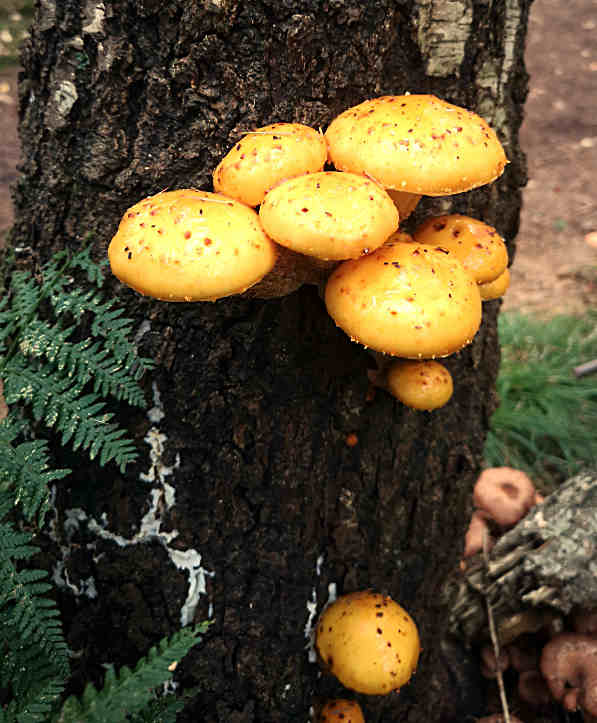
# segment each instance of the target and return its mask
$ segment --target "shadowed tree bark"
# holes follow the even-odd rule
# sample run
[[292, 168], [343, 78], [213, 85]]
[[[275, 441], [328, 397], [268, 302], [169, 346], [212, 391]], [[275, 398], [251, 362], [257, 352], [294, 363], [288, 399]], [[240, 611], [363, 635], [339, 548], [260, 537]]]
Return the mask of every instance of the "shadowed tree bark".
[[[214, 619], [208, 635], [180, 668], [180, 682], [199, 690], [179, 720], [234, 723], [307, 721], [310, 707], [343, 690], [308, 658], [306, 630], [335, 586], [339, 594], [368, 586], [390, 594], [410, 611], [419, 625], [424, 648], [416, 677], [402, 692], [381, 698], [359, 696], [369, 722], [459, 721], [482, 710], [469, 659], [442, 642], [450, 602], [442, 587], [459, 560], [473, 482], [481, 466], [484, 437], [496, 401], [494, 387], [499, 360], [496, 324], [499, 302], [485, 304], [483, 326], [471, 346], [446, 361], [456, 380], [452, 403], [432, 414], [410, 411], [382, 392], [368, 395], [369, 355], [331, 323], [315, 287], [306, 286], [285, 298], [265, 301], [232, 298], [211, 304], [167, 304], [142, 298], [115, 284], [115, 291], [137, 322], [139, 346], [159, 364], [146, 386], [152, 409], [146, 417], [124, 411], [143, 456], [123, 476], [114, 468], [81, 468], [56, 495], [58, 540], [54, 558], [69, 572], [59, 597], [68, 641], [75, 652], [73, 687], [98, 674], [101, 662], [131, 663], [162, 635], [191, 620]], [[482, 114], [499, 133], [511, 163], [494, 185], [445, 200], [424, 199], [416, 216], [449, 209], [474, 215], [497, 227], [511, 245], [517, 231], [525, 162], [517, 142], [527, 81], [522, 58], [530, 0], [260, 0], [39, 0], [32, 34], [24, 52], [20, 104], [23, 172], [15, 191], [14, 244], [31, 246], [43, 259], [62, 246], [77, 247], [90, 236], [100, 259], [126, 207], [165, 188], [210, 188], [213, 167], [244, 130], [277, 120], [300, 121], [323, 129], [338, 112], [369, 97], [407, 92], [429, 92]]]

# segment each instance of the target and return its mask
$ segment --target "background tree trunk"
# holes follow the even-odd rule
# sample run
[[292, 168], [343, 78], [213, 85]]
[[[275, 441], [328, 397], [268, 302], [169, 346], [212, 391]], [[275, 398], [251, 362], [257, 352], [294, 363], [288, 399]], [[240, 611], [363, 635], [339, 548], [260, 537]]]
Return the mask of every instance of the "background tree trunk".
[[[139, 324], [139, 343], [159, 364], [147, 387], [154, 406], [147, 416], [126, 413], [144, 455], [123, 477], [115, 468], [83, 467], [57, 492], [55, 566], [68, 642], [79, 655], [73, 660], [74, 686], [101, 672], [101, 662], [131, 663], [162, 635], [191, 620], [215, 620], [206, 638], [181, 667], [181, 684], [200, 687], [183, 720], [241, 723], [307, 721], [309, 708], [342, 688], [309, 660], [305, 629], [335, 586], [339, 594], [368, 586], [390, 594], [411, 612], [420, 628], [424, 648], [415, 680], [401, 692], [381, 699], [359, 696], [369, 721], [458, 721], [482, 706], [457, 670], [464, 661], [441, 644], [449, 601], [442, 593], [443, 583], [458, 561], [489, 418], [496, 404], [494, 385], [499, 359], [496, 323], [499, 301], [484, 305], [484, 325], [471, 346], [447, 361], [455, 377], [454, 401], [434, 414], [411, 412], [380, 391], [370, 400], [366, 370], [373, 365], [368, 353], [333, 326], [314, 287], [305, 287], [281, 300], [258, 301], [235, 298], [211, 304], [180, 305], [150, 301], [118, 287], [119, 295]], [[24, 160], [16, 194], [15, 244], [30, 245], [44, 258], [63, 245], [77, 247], [90, 235], [101, 258], [125, 208], [163, 188], [210, 187], [212, 169], [244, 130], [277, 120], [300, 121], [322, 129], [340, 111], [371, 96], [427, 91], [481, 113], [499, 133], [511, 163], [493, 186], [446, 200], [425, 199], [417, 215], [450, 208], [475, 215], [496, 226], [511, 244], [515, 236], [525, 172], [518, 137], [527, 80], [522, 58], [530, 0], [261, 0], [40, 0], [32, 34], [24, 53], [20, 108]], [[356, 446], [346, 444], [347, 434], [356, 434]]]

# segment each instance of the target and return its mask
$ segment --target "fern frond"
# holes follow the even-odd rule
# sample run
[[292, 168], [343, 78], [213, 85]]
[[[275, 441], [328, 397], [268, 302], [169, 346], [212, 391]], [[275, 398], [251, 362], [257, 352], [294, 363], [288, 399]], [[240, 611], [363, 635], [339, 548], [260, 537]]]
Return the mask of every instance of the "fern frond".
[[[134, 406], [145, 407], [145, 399], [142, 391], [136, 382], [138, 376], [136, 366], [133, 373], [111, 352], [103, 340], [94, 342], [90, 336], [77, 343], [67, 341], [76, 327], [61, 328], [35, 318], [22, 334], [19, 346], [20, 351], [27, 356], [38, 358], [43, 356], [82, 389], [91, 379], [93, 386], [93, 391], [104, 396], [110, 395], [120, 401], [124, 401]], [[137, 362], [136, 350], [134, 356]]]
[[11, 688], [13, 701], [7, 711], [18, 721], [44, 721], [62, 692], [69, 671], [68, 662], [68, 649], [64, 640], [55, 602], [43, 596], [53, 587], [46, 580], [47, 572], [39, 570], [18, 570], [14, 561], [28, 559], [38, 550], [31, 543], [31, 534], [16, 531], [7, 522], [0, 522], [0, 648], [3, 652], [3, 661], [0, 670], [0, 688]]
[[113, 459], [123, 471], [126, 465], [137, 458], [135, 447], [131, 441], [124, 439], [125, 431], [112, 422], [113, 413], [104, 412], [105, 404], [97, 394], [93, 393], [82, 396], [80, 384], [64, 376], [54, 368], [38, 359], [36, 363], [17, 357], [10, 360], [5, 369], [5, 400], [8, 405], [24, 402], [30, 405], [35, 421], [41, 421], [61, 434], [61, 444], [69, 444], [75, 449], [87, 450], [89, 457], [93, 460], [99, 453], [101, 466]]
[[[49, 506], [50, 486], [52, 482], [63, 478], [70, 474], [70, 469], [50, 469], [46, 440], [25, 441], [15, 445], [15, 441], [19, 434], [20, 425], [14, 423], [11, 414], [0, 422], [0, 446], [2, 453], [0, 460], [0, 493], [11, 492], [13, 505], [20, 504], [25, 519], [31, 522], [37, 514], [38, 526], [42, 525]], [[4, 516], [0, 506], [0, 520]]]
[[103, 688], [99, 692], [91, 683], [86, 686], [81, 701], [74, 697], [68, 698], [58, 716], [53, 719], [54, 723], [78, 723], [83, 720], [87, 723], [118, 723], [125, 720], [127, 715], [138, 713], [148, 705], [154, 696], [153, 690], [162, 685], [170, 678], [177, 662], [186, 655], [191, 648], [200, 641], [200, 635], [206, 631], [207, 624], [203, 623], [192, 628], [184, 628], [173, 635], [170, 639], [165, 638], [144, 657], [137, 664], [133, 670], [125, 666], [117, 673], [112, 665], [107, 666]]

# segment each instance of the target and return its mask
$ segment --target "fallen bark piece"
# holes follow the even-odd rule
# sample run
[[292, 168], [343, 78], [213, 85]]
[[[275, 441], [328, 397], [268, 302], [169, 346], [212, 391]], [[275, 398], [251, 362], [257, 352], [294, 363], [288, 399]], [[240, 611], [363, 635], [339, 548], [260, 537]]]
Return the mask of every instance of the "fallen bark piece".
[[513, 528], [500, 537], [489, 554], [487, 566], [480, 560], [461, 575], [452, 588], [454, 602], [449, 619], [449, 631], [465, 640], [472, 641], [483, 636], [487, 626], [485, 599], [491, 604], [501, 645], [507, 644], [523, 633], [536, 631], [560, 615], [567, 615], [575, 608], [592, 608], [597, 598], [597, 470], [583, 472], [570, 479], [533, 509]]

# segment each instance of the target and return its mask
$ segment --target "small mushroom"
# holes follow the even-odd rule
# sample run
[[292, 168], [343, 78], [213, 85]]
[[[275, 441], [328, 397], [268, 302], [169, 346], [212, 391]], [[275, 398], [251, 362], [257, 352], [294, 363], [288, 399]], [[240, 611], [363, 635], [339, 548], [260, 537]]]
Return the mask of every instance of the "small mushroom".
[[531, 508], [535, 502], [535, 488], [529, 477], [522, 471], [507, 467], [486, 468], [481, 474], [475, 484], [473, 494], [473, 502], [476, 508], [485, 512], [487, 516], [501, 526], [506, 527], [514, 526]]
[[510, 272], [508, 268], [506, 268], [503, 273], [494, 280], [489, 282], [479, 284], [479, 290], [483, 301], [488, 301], [500, 298], [505, 294], [510, 284]]
[[413, 359], [431, 359], [452, 354], [471, 342], [481, 323], [481, 301], [477, 285], [456, 257], [449, 251], [440, 247], [404, 242], [400, 234], [392, 237], [378, 250], [362, 258], [341, 263], [330, 276], [325, 291], [325, 302], [329, 313], [337, 324], [355, 341], [373, 349], [390, 355]]
[[453, 395], [453, 381], [449, 370], [442, 364], [433, 360], [426, 360], [422, 361], [401, 359], [395, 361], [387, 368], [386, 379], [386, 385], [389, 392], [405, 405], [416, 410], [429, 411], [437, 409], [445, 405]]
[[268, 190], [282, 181], [297, 176], [322, 170], [327, 158], [327, 147], [323, 134], [301, 123], [287, 123], [281, 122], [264, 126], [248, 133], [240, 139], [220, 162], [213, 173], [214, 190], [236, 199], [250, 206], [256, 206], [260, 204]]
[[571, 711], [579, 708], [588, 715], [597, 716], [597, 638], [579, 633], [561, 633], [550, 640], [542, 650], [540, 665], [541, 671], [554, 698], [558, 701], [562, 701], [564, 706]]
[[420, 650], [420, 645], [417, 627], [408, 613], [388, 596], [368, 590], [352, 593], [342, 596], [324, 610], [317, 624], [316, 647], [323, 664], [347, 688], [370, 695], [385, 695], [407, 683], [416, 667]]
[[341, 699], [336, 699], [326, 703], [322, 709], [319, 718], [319, 723], [365, 723], [365, 721], [361, 707], [356, 701]]
[[267, 193], [259, 210], [260, 220], [266, 232], [276, 243], [300, 253], [326, 260], [354, 259], [369, 253], [383, 244], [398, 227], [398, 211], [385, 190], [371, 180], [360, 175], [331, 171], [303, 175], [281, 183]]
[[436, 244], [452, 251], [478, 284], [484, 284], [495, 280], [507, 269], [508, 255], [504, 240], [492, 226], [473, 218], [458, 214], [450, 214], [426, 219], [412, 234], [416, 242], [428, 244]]
[[484, 677], [491, 679], [497, 678], [498, 672], [503, 672], [508, 669], [510, 662], [509, 656], [507, 650], [501, 649], [498, 656], [496, 656], [495, 651], [492, 645], [486, 644], [481, 649], [481, 672]]
[[488, 552], [492, 548], [495, 542], [491, 534], [485, 513], [479, 510], [475, 510], [472, 514], [468, 529], [465, 535], [465, 539], [463, 557], [468, 558], [483, 550], [486, 544]]
[[162, 300], [174, 302], [212, 300], [243, 292], [263, 278], [274, 266], [277, 254], [275, 245], [262, 229], [257, 214], [248, 206], [223, 195], [190, 189], [163, 192], [140, 201], [125, 212], [116, 234], [110, 242], [108, 253], [112, 271], [117, 278], [140, 293]]

